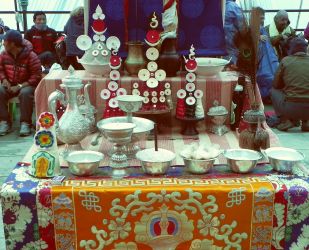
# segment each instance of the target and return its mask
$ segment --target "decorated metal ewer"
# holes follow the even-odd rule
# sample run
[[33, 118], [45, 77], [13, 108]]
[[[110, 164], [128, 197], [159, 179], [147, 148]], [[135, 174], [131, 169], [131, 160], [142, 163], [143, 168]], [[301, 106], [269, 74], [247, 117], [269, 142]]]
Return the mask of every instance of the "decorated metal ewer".
[[252, 108], [253, 109], [248, 110], [244, 113], [243, 120], [248, 123], [249, 127], [241, 132], [239, 138], [239, 146], [242, 148], [254, 150], [259, 151], [262, 149], [265, 149], [270, 147], [270, 140], [268, 132], [264, 129], [262, 127], [262, 123], [265, 122], [266, 118], [263, 110], [259, 109], [259, 105], [255, 104], [254, 104]]
[[[51, 94], [48, 99], [49, 109], [54, 115], [56, 118], [56, 104], [57, 100], [67, 104], [66, 110], [60, 119], [56, 121], [56, 130], [57, 138], [61, 141], [66, 144], [65, 152], [64, 150], [63, 155], [65, 159], [69, 152], [76, 150], [81, 150], [80, 141], [84, 139], [90, 132], [91, 126], [93, 122], [93, 119], [86, 116], [81, 113], [78, 104], [78, 100], [77, 95], [79, 90], [81, 90], [84, 86], [82, 83], [81, 79], [74, 76], [74, 69], [70, 66], [69, 71], [70, 75], [63, 79], [60, 88], [65, 89], [66, 97], [65, 99], [63, 92], [57, 90], [52, 93]], [[91, 107], [88, 105], [89, 113], [91, 113]], [[87, 91], [87, 88], [84, 89]]]

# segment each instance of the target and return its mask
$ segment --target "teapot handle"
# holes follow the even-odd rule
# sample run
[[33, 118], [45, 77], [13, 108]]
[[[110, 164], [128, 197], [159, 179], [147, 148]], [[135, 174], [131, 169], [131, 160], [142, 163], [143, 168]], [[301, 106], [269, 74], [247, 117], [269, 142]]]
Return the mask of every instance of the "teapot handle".
[[90, 113], [92, 105], [91, 104], [89, 96], [89, 89], [92, 84], [89, 82], [86, 84], [85, 84], [84, 88], [84, 92], [85, 104], [87, 107]]
[[50, 94], [48, 98], [48, 107], [50, 112], [54, 115], [56, 123], [56, 127], [58, 127], [59, 122], [57, 117], [56, 108], [56, 104], [57, 100], [61, 101], [63, 104], [65, 101], [65, 96], [62, 91], [56, 90]]

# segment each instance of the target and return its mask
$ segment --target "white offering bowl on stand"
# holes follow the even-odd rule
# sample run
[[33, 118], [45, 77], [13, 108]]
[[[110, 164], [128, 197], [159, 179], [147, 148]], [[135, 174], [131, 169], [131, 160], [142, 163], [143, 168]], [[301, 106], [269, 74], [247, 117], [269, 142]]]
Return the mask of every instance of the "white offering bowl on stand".
[[121, 110], [127, 113], [127, 122], [132, 123], [132, 113], [135, 112], [139, 111], [142, 106], [144, 98], [140, 96], [136, 95], [120, 95], [122, 96], [117, 96], [116, 99], [118, 101], [119, 107]]
[[127, 156], [124, 151], [124, 146], [130, 142], [133, 131], [133, 130], [136, 126], [135, 124], [131, 123], [109, 123], [101, 126], [101, 130], [102, 129], [104, 134], [110, 142], [114, 144], [114, 153], [111, 155], [110, 160], [110, 167], [114, 169], [120, 169], [120, 170], [128, 167], [129, 165]]
[[197, 66], [197, 72], [196, 70], [197, 76], [204, 77], [215, 76], [224, 69], [224, 67], [230, 62], [227, 60], [219, 58], [201, 57], [200, 58], [196, 58]]
[[[143, 118], [137, 117], [133, 117], [131, 122], [137, 126], [133, 129], [133, 133], [130, 142], [124, 146], [124, 151], [128, 158], [129, 159], [135, 158], [136, 153], [141, 150], [140, 149], [140, 148], [136, 143], [146, 138], [150, 132], [154, 127], [154, 123], [150, 120]], [[128, 122], [128, 118], [126, 117], [112, 117], [110, 118], [104, 119], [98, 122], [97, 126], [101, 133], [104, 134], [102, 127], [104, 124], [115, 123], [124, 123]], [[113, 149], [109, 152], [109, 156], [110, 155], [114, 154]]]

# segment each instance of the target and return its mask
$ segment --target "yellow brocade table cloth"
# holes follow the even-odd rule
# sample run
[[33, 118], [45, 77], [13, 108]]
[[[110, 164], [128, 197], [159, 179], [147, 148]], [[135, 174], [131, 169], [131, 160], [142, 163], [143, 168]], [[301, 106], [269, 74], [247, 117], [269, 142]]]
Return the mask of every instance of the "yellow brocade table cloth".
[[271, 249], [273, 224], [274, 198], [275, 194], [273, 184], [264, 177], [246, 177], [242, 178], [197, 179], [191, 178], [161, 178], [82, 180], [69, 180], [64, 182], [62, 186], [55, 186], [51, 188], [55, 238], [56, 247], [60, 250], [73, 249], [108, 249], [127, 250], [140, 249], [144, 250], [187, 249]]

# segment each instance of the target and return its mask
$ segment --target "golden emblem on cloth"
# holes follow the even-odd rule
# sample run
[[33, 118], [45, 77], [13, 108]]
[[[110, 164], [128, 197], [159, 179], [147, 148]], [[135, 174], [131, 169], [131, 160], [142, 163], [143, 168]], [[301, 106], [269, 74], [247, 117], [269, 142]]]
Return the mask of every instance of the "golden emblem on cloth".
[[134, 231], [136, 235], [135, 240], [137, 242], [145, 244], [149, 246], [154, 250], [165, 249], [175, 249], [180, 243], [191, 240], [193, 237], [193, 229], [194, 231], [193, 221], [188, 219], [185, 212], [178, 213], [178, 212], [169, 210], [169, 208], [163, 203], [159, 211], [155, 211], [149, 214], [144, 214], [141, 219], [140, 222], [136, 222]]

